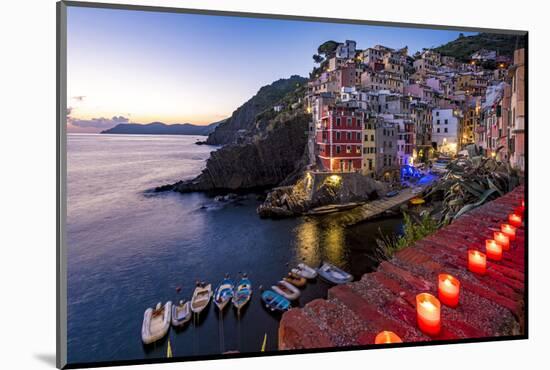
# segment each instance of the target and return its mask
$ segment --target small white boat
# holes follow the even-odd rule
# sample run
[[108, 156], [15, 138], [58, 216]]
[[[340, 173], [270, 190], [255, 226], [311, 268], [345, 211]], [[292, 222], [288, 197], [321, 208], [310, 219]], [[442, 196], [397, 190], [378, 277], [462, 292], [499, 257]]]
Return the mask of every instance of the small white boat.
[[235, 290], [232, 300], [234, 306], [238, 311], [249, 302], [252, 294], [252, 285], [250, 279], [248, 279], [247, 274], [243, 274], [242, 278], [239, 281]]
[[271, 287], [273, 291], [274, 291], [289, 300], [295, 300], [299, 298], [300, 294], [300, 293], [299, 289], [294, 286], [286, 281], [282, 280], [276, 284]]
[[307, 279], [314, 279], [317, 275], [317, 271], [309, 266], [303, 263], [299, 263], [297, 268], [292, 269], [291, 272], [297, 275]]
[[143, 321], [141, 334], [143, 343], [146, 344], [150, 344], [164, 337], [169, 332], [172, 304], [169, 300], [163, 307], [160, 302], [156, 305], [155, 309], [149, 307], [145, 312]]
[[318, 270], [320, 276], [324, 279], [332, 283], [337, 284], [342, 284], [353, 281], [353, 276], [350, 274], [344, 271], [329, 263], [325, 262]]
[[190, 307], [190, 302], [188, 301], [186, 302], [180, 299], [179, 304], [172, 305], [172, 315], [171, 320], [172, 326], [176, 327], [180, 327], [189, 321], [192, 315]]
[[228, 275], [227, 275], [217, 288], [214, 294], [214, 302], [221, 312], [227, 304], [232, 298], [234, 294], [234, 282], [230, 279]]
[[191, 301], [191, 311], [198, 314], [204, 310], [208, 305], [210, 301], [212, 294], [212, 289], [211, 284], [206, 284], [198, 284], [194, 291]]

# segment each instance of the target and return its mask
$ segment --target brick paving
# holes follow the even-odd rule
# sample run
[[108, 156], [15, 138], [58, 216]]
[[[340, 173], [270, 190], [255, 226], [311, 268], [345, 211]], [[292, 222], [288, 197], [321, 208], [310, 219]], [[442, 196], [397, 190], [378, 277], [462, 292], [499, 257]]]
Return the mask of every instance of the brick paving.
[[[322, 348], [373, 344], [376, 334], [383, 330], [394, 331], [406, 342], [461, 339], [516, 335], [524, 334], [525, 249], [524, 228], [518, 228], [516, 238], [509, 251], [504, 251], [503, 259], [498, 262], [487, 260], [487, 274], [483, 276], [473, 274], [467, 270], [467, 249], [477, 249], [485, 253], [485, 239], [492, 239], [493, 234], [524, 197], [524, 187], [520, 186], [507, 194], [464, 215], [454, 222], [396, 254], [391, 260], [382, 262], [376, 271], [365, 275], [358, 281], [334, 287], [329, 290], [327, 299], [317, 299], [308, 303], [303, 308], [294, 308], [284, 314], [279, 325], [279, 350]], [[443, 305], [441, 310], [442, 330], [436, 338], [425, 335], [417, 328], [415, 302], [415, 296], [425, 291], [437, 296], [437, 281], [439, 273], [449, 273], [461, 281], [460, 303], [456, 310]]]

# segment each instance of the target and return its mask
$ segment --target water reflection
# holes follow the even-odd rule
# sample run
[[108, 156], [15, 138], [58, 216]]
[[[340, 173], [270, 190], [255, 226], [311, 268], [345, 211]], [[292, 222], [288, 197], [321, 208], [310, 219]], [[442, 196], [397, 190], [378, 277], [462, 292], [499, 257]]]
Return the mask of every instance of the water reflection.
[[296, 255], [297, 259], [311, 266], [318, 266], [324, 259], [338, 266], [345, 267], [345, 232], [344, 227], [336, 223], [324, 221], [322, 218], [303, 218], [300, 224], [295, 228], [294, 232], [296, 236]]

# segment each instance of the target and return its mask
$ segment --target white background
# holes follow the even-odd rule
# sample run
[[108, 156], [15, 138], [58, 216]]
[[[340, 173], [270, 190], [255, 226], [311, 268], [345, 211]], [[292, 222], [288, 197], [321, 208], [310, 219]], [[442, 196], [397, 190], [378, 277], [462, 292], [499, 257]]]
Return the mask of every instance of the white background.
[[[0, 281], [0, 367], [4, 369], [26, 369], [53, 368], [55, 355], [55, 97], [55, 0], [12, 0], [2, 2], [0, 29], [0, 95], [0, 189], [1, 199], [0, 248], [1, 252]], [[541, 361], [550, 341], [549, 269], [550, 259], [547, 224], [548, 197], [547, 154], [550, 122], [549, 118], [548, 67], [550, 63], [548, 13], [543, 7], [544, 2], [510, 1], [412, 1], [408, 0], [372, 1], [322, 1], [272, 0], [138, 1], [126, 0], [138, 4], [328, 17], [529, 30], [529, 68], [530, 200], [529, 204], [530, 218], [529, 340], [475, 344], [291, 356], [141, 366], [134, 369], [229, 369], [237, 366], [247, 369], [274, 369], [304, 367], [311, 369], [352, 368], [462, 369], [467, 368], [518, 369]]]

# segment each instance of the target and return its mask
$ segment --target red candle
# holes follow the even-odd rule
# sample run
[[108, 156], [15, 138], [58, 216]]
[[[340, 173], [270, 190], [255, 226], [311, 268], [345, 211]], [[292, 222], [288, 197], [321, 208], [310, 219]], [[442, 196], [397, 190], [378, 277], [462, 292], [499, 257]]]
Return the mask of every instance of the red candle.
[[438, 297], [441, 302], [442, 303], [450, 307], [454, 307], [458, 306], [459, 300], [460, 284], [459, 280], [451, 275], [447, 274], [439, 274], [438, 279]]
[[502, 232], [497, 232], [499, 231], [495, 232], [494, 233], [494, 239], [498, 245], [499, 244], [500, 244], [503, 250], [509, 250], [510, 248], [510, 241], [508, 236]]
[[508, 224], [502, 224], [501, 227], [501, 231], [508, 237], [510, 241], [514, 241], [516, 237], [516, 229], [515, 227]]
[[486, 255], [483, 253], [476, 250], [468, 250], [468, 267], [471, 272], [482, 275], [486, 274]]
[[417, 322], [420, 330], [426, 334], [432, 336], [437, 336], [441, 329], [441, 319], [440, 317], [441, 305], [438, 299], [429, 293], [421, 293], [416, 296]]
[[376, 336], [375, 340], [375, 344], [398, 343], [402, 343], [401, 339], [398, 335], [391, 331], [382, 331]]
[[490, 239], [486, 240], [486, 256], [490, 259], [492, 259], [497, 261], [502, 259], [502, 246], [499, 244], [494, 240]]
[[517, 227], [521, 227], [522, 225], [522, 219], [520, 215], [513, 213], [511, 214], [509, 214], [508, 220], [510, 225]]

